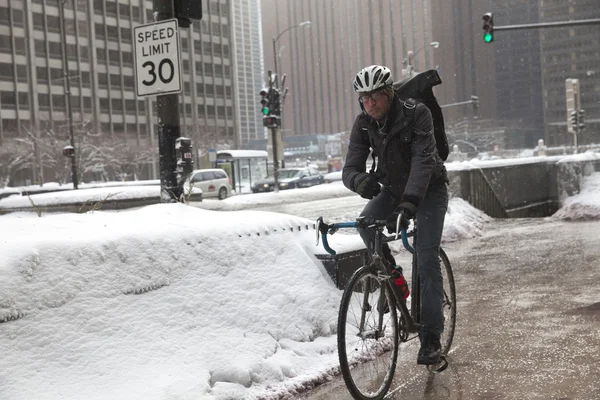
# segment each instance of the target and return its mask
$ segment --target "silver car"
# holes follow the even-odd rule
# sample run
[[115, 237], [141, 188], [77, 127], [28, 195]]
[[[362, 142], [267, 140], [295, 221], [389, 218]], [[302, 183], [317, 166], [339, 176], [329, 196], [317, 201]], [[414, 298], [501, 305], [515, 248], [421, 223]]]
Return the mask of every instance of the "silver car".
[[231, 180], [223, 169], [201, 169], [199, 170], [194, 170], [191, 175], [188, 182], [184, 187], [188, 187], [188, 184], [201, 189], [203, 193], [203, 198], [208, 198], [215, 197], [222, 200], [228, 197], [232, 190]]

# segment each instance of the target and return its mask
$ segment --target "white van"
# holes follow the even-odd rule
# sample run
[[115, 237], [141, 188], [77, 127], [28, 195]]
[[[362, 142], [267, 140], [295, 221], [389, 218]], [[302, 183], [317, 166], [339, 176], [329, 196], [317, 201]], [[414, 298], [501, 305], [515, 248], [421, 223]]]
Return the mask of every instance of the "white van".
[[184, 187], [185, 189], [191, 185], [202, 190], [203, 194], [203, 198], [208, 198], [215, 197], [222, 200], [228, 197], [232, 190], [231, 180], [223, 169], [201, 169], [197, 170], [194, 170], [190, 176]]

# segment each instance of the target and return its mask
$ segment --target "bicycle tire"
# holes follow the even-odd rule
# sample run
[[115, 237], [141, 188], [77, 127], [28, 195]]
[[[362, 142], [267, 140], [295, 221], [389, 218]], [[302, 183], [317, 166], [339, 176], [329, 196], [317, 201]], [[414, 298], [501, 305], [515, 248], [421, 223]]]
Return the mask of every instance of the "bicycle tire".
[[456, 324], [456, 292], [454, 276], [449, 259], [444, 250], [440, 248], [441, 269], [442, 271], [444, 291], [444, 302], [443, 306], [444, 318], [444, 331], [441, 336], [442, 354], [447, 355], [452, 345]]
[[[376, 266], [367, 265], [360, 268], [354, 273], [343, 293], [338, 318], [338, 329], [337, 333], [338, 351], [341, 371], [347, 388], [354, 398], [360, 400], [378, 400], [383, 399], [390, 387], [395, 373], [399, 344], [398, 321], [394, 297], [387, 281], [379, 282], [376, 277], [379, 270]], [[379, 315], [383, 314], [384, 332], [384, 338], [360, 338], [359, 319], [354, 313], [358, 310], [361, 315], [365, 309], [365, 325], [369, 328], [365, 332], [377, 332], [377, 328]], [[385, 300], [379, 300], [382, 288], [385, 294]], [[384, 364], [385, 374], [382, 378], [380, 364]], [[385, 309], [383, 301], [387, 301], [387, 310]], [[359, 347], [359, 340], [365, 340]], [[367, 375], [371, 371], [375, 376]], [[354, 314], [349, 318], [349, 312]], [[376, 290], [370, 290], [372, 286]]]

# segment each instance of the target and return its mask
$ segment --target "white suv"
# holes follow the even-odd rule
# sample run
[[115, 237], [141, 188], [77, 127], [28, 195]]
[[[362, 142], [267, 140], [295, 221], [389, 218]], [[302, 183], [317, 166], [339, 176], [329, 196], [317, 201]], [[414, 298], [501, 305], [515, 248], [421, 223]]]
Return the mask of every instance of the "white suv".
[[199, 170], [194, 170], [185, 186], [191, 185], [202, 190], [203, 194], [203, 198], [216, 197], [220, 200], [222, 200], [228, 197], [232, 190], [231, 184], [231, 180], [223, 169], [201, 169]]

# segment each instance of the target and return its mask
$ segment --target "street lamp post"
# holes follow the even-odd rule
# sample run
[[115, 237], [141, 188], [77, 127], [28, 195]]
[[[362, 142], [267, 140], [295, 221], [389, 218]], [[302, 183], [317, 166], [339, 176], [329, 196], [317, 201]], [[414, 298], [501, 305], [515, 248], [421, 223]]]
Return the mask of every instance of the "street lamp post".
[[[414, 70], [413, 61], [414, 59], [419, 52], [427, 47], [428, 46], [424, 46], [420, 48], [415, 52], [414, 53], [411, 49], [407, 52], [406, 63], [406, 68], [405, 73], [410, 79], [413, 75]], [[428, 44], [432, 47], [435, 49], [439, 48], [440, 43], [436, 41], [434, 41]]]
[[[59, 6], [59, 16], [61, 24], [62, 54], [63, 52], [63, 68], [65, 83], [65, 90], [66, 104], [68, 119], [70, 142], [70, 146], [75, 150], [75, 144], [73, 126], [73, 119], [71, 103], [71, 95], [68, 64], [67, 47], [64, 7], [67, 0], [63, 0]], [[78, 181], [76, 160], [76, 156], [74, 154], [71, 158], [72, 180], [73, 188], [78, 190]]]
[[287, 32], [292, 29], [305, 26], [309, 27], [311, 25], [311, 21], [304, 21], [296, 25], [291, 26], [285, 29], [272, 39], [273, 45], [274, 67], [275, 78], [275, 82], [276, 88], [279, 88], [279, 78], [277, 58], [277, 51], [276, 46], [277, 42], [283, 34]]
[[[291, 26], [287, 28], [281, 32], [272, 39], [273, 48], [274, 66], [274, 80], [273, 80], [275, 89], [278, 91], [280, 90], [280, 82], [283, 86], [283, 81], [280, 81], [279, 75], [278, 68], [278, 62], [277, 43], [281, 36], [292, 29], [305, 26], [309, 27], [311, 25], [311, 21], [304, 21], [296, 25]], [[278, 155], [277, 128], [271, 128], [272, 142], [272, 146], [274, 170], [275, 185], [274, 190], [278, 193]], [[282, 166], [284, 163], [284, 159], [282, 159]], [[282, 112], [282, 108], [281, 106], [280, 115]]]

